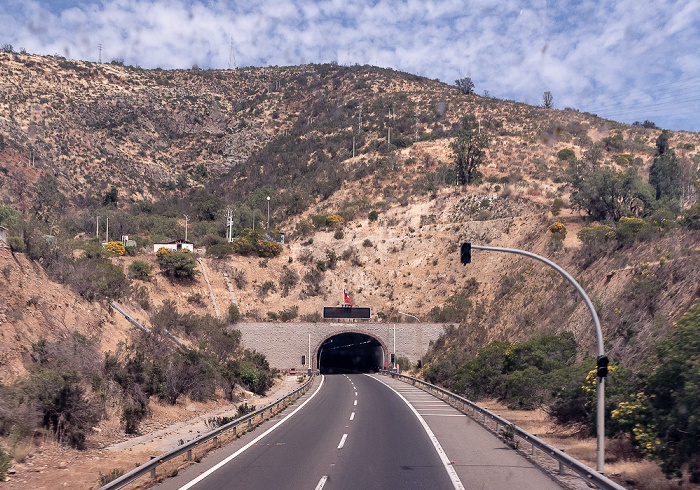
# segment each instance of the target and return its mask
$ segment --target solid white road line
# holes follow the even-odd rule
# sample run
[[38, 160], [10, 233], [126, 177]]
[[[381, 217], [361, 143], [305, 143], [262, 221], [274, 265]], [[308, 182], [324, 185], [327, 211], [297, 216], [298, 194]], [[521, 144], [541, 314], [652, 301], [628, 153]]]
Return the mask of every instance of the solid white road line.
[[352, 412], [350, 418], [351, 422], [353, 420], [355, 416], [355, 412]]
[[178, 490], [187, 490], [207, 477], [228, 463], [258, 442], [267, 435], [276, 429], [298, 412], [300, 410], [317, 395], [325, 381], [325, 376], [322, 375], [320, 384], [316, 391], [296, 409], [269, 429], [237, 451], [233, 454], [185, 485]]
[[343, 448], [345, 443], [347, 439], [348, 434], [344, 434], [342, 437], [337, 449], [341, 449]]
[[320, 480], [315, 489], [316, 490], [322, 490], [328, 478], [328, 476], [323, 476]]
[[373, 376], [367, 374], [365, 375], [383, 384], [393, 391], [403, 400], [418, 419], [432, 443], [446, 470], [455, 490], [464, 490], [464, 487], [454, 468], [433, 432], [425, 421], [415, 408], [410, 403], [406, 398], [393, 388], [383, 381]]

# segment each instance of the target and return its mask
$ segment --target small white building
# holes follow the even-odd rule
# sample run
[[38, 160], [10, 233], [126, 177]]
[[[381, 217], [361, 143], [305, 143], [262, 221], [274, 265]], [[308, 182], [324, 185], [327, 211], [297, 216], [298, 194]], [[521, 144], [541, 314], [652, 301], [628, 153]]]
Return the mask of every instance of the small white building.
[[7, 243], [7, 228], [0, 226], [0, 242]]
[[194, 252], [194, 247], [193, 243], [181, 240], [171, 241], [172, 242], [158, 243], [154, 244], [154, 253], [163, 248], [167, 250], [174, 251], [189, 250], [187, 251]]

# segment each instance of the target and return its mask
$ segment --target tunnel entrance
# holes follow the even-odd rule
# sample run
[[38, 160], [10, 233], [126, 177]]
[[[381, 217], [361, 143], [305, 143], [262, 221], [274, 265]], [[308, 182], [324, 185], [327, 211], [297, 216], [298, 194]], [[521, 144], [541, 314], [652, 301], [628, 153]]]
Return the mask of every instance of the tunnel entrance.
[[381, 343], [374, 337], [360, 333], [350, 332], [338, 334], [328, 338], [322, 343], [317, 352], [317, 366], [322, 374], [357, 373], [377, 372], [384, 363], [384, 351]]

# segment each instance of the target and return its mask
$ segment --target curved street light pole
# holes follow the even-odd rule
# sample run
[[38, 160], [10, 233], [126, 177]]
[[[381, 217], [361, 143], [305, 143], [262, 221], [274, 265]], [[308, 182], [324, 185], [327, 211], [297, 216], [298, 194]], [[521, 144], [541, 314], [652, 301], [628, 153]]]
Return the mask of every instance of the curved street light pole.
[[[598, 358], [599, 362], [603, 357], [607, 361], [604, 352], [604, 347], [602, 330], [599, 319], [594, 306], [586, 293], [576, 280], [563, 269], [552, 261], [533, 253], [517, 249], [512, 249], [496, 247], [480, 246], [471, 244], [471, 249], [475, 249], [500, 252], [512, 253], [529, 257], [540, 261], [548, 265], [556, 270], [575, 287], [584, 300], [591, 314], [596, 331]], [[596, 468], [598, 472], [604, 473], [604, 438], [605, 408], [604, 399], [605, 377], [598, 377], [597, 390], [597, 455]]]

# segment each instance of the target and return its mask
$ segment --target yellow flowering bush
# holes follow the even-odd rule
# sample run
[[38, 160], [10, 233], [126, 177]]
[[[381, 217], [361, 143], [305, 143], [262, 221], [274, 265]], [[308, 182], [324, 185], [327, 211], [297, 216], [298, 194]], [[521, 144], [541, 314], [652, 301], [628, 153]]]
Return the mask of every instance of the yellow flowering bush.
[[114, 254], [119, 256], [123, 256], [124, 255], [126, 251], [124, 246], [122, 242], [120, 241], [110, 241], [110, 242], [106, 244], [105, 249]]
[[158, 249], [156, 253], [157, 258], [160, 258], [169, 253], [171, 253], [171, 251], [170, 250], [163, 247], [162, 247]]
[[551, 246], [555, 249], [561, 248], [564, 239], [565, 239], [567, 232], [566, 228], [564, 224], [560, 222], [555, 222], [548, 227], [548, 230], [551, 232], [552, 240]]
[[597, 226], [584, 227], [577, 233], [577, 237], [584, 243], [589, 246], [603, 243], [608, 240], [614, 239], [616, 235], [614, 228], [607, 225], [595, 225]]
[[326, 218], [326, 225], [332, 228], [342, 223], [343, 219], [340, 215], [334, 214], [332, 215], [328, 215]]
[[564, 224], [560, 222], [556, 222], [554, 223], [548, 227], [548, 229], [553, 235], [558, 234], [563, 236], [561, 237], [565, 237], [567, 232], [566, 228]]

